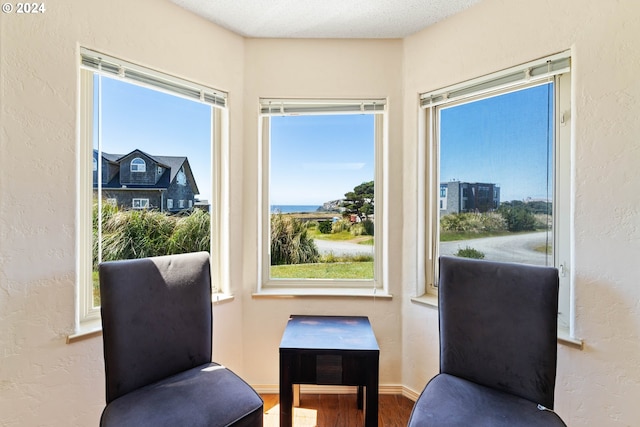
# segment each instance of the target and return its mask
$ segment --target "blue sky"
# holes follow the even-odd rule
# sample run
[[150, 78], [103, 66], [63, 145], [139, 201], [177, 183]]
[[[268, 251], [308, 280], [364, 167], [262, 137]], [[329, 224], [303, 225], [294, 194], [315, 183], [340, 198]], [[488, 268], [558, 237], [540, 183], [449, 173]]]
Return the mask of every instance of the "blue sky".
[[[501, 191], [501, 202], [528, 198], [547, 199], [547, 128], [552, 129], [552, 116], [547, 113], [548, 83], [523, 90], [452, 107], [441, 110], [440, 182], [446, 182], [452, 180], [467, 182], [483, 182], [499, 184]], [[554, 146], [550, 138], [550, 147]]]
[[[441, 145], [440, 182], [452, 180], [497, 183], [501, 189], [501, 201], [547, 198], [547, 104], [547, 84], [441, 110]], [[319, 205], [327, 201], [341, 198], [359, 184], [374, 179], [374, 116], [356, 115], [273, 116], [271, 126], [270, 205]], [[201, 199], [210, 199], [211, 106], [109, 78], [102, 77], [103, 152], [125, 154], [137, 148], [151, 155], [187, 156], [199, 186]]]
[[[102, 77], [102, 133], [103, 143], [102, 150], [107, 153], [126, 154], [137, 148], [151, 155], [186, 156], [193, 171], [200, 194], [198, 198], [211, 201], [211, 106], [107, 77]], [[94, 88], [97, 94], [97, 77], [94, 78]], [[97, 135], [97, 126], [94, 126], [94, 136]]]
[[290, 116], [272, 116], [271, 122], [270, 183], [270, 205], [319, 205], [327, 201], [343, 198], [344, 194], [363, 182], [374, 180], [374, 115], [344, 115]]

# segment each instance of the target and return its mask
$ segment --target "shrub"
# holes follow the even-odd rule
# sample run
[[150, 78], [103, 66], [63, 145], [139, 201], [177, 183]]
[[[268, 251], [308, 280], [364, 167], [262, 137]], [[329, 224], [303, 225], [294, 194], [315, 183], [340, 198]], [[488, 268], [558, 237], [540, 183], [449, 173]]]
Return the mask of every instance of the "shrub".
[[368, 220], [368, 219], [362, 222], [365, 232], [367, 232], [363, 234], [374, 236], [374, 223], [372, 220]]
[[331, 220], [326, 220], [322, 221], [318, 221], [318, 231], [323, 234], [330, 234], [332, 231], [332, 226], [333, 224]]
[[[169, 241], [175, 227], [175, 220], [162, 213], [145, 210], [118, 211], [110, 216], [102, 225], [103, 240], [102, 245], [102, 259], [106, 261], [157, 256], [169, 254]], [[93, 244], [98, 244], [96, 239]]]
[[[147, 257], [190, 252], [210, 250], [210, 214], [200, 209], [195, 209], [191, 214], [182, 216], [173, 216], [162, 212], [146, 210], [130, 210], [122, 211], [114, 206], [104, 204], [102, 211], [102, 260], [107, 261]], [[97, 206], [94, 206], [93, 229], [93, 267], [97, 270], [98, 258], [98, 227]]]
[[331, 232], [335, 234], [339, 233], [343, 231], [347, 231], [349, 230], [351, 226], [351, 222], [346, 219], [342, 219], [337, 221], [333, 222], [332, 226], [332, 230]]
[[473, 248], [467, 246], [467, 247], [463, 249], [459, 249], [456, 254], [456, 256], [460, 257], [478, 259], [484, 259], [485, 255], [484, 253]]
[[273, 214], [271, 217], [271, 265], [311, 263], [316, 263], [319, 258], [319, 253], [312, 239], [307, 236], [307, 226], [299, 220], [290, 216], [279, 214]]
[[508, 230], [512, 232], [525, 231], [531, 231], [535, 230], [536, 221], [533, 213], [524, 206], [510, 206], [505, 204], [499, 208], [499, 212], [503, 217], [507, 225]]
[[196, 209], [189, 215], [180, 217], [176, 217], [175, 227], [169, 242], [169, 253], [182, 253], [204, 251], [210, 251], [210, 215], [206, 212], [200, 209]]
[[352, 225], [350, 229], [350, 233], [354, 236], [369, 235], [373, 235], [374, 227], [372, 220], [364, 220], [364, 221]]
[[465, 232], [474, 233], [495, 232], [506, 231], [507, 225], [504, 219], [500, 214], [492, 213], [459, 213], [455, 214], [450, 214], [443, 216], [440, 220], [441, 231], [450, 232]]

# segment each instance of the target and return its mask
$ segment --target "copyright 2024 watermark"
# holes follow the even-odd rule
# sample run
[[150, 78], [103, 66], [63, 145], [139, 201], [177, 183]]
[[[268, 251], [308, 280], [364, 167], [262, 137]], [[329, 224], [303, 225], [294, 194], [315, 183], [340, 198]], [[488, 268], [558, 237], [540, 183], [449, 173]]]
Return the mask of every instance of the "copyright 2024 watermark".
[[8, 14], [43, 14], [46, 12], [46, 8], [45, 3], [11, 3], [7, 2], [2, 4], [1, 8], [3, 13]]

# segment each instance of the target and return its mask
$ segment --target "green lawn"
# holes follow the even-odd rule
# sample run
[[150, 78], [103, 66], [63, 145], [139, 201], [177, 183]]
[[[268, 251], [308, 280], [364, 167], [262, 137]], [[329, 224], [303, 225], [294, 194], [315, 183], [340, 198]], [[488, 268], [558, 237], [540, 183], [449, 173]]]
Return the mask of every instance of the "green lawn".
[[271, 266], [270, 273], [272, 278], [283, 279], [291, 278], [296, 279], [304, 278], [315, 279], [355, 279], [368, 280], [373, 279], [373, 262], [346, 262], [342, 263], [328, 263], [306, 264], [300, 264]]
[[345, 241], [354, 239], [354, 236], [348, 231], [344, 231], [337, 233], [324, 234], [319, 232], [317, 228], [311, 228], [307, 229], [308, 236], [312, 238], [317, 239], [337, 241]]
[[492, 237], [507, 236], [511, 235], [524, 234], [532, 233], [546, 230], [535, 230], [533, 231], [511, 232], [507, 231], [497, 232], [484, 232], [480, 233], [474, 232], [440, 232], [440, 241], [442, 242], [474, 239]]
[[440, 232], [440, 241], [443, 242], [475, 239], [479, 238], [492, 237], [505, 236], [515, 234], [507, 231], [501, 232], [486, 232], [482, 233], [472, 232]]

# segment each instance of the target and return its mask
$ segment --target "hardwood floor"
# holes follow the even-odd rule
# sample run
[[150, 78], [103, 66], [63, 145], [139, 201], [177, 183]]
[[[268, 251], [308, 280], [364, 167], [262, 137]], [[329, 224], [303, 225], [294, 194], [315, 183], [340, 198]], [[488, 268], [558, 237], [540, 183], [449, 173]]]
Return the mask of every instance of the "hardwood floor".
[[[363, 425], [363, 414], [357, 407], [355, 394], [302, 394], [300, 400], [300, 406], [294, 408], [294, 418], [293, 427], [358, 427]], [[414, 402], [402, 395], [379, 395], [379, 402], [378, 423], [379, 427], [406, 427]], [[264, 406], [264, 427], [279, 427], [279, 396], [275, 394], [263, 394]]]

